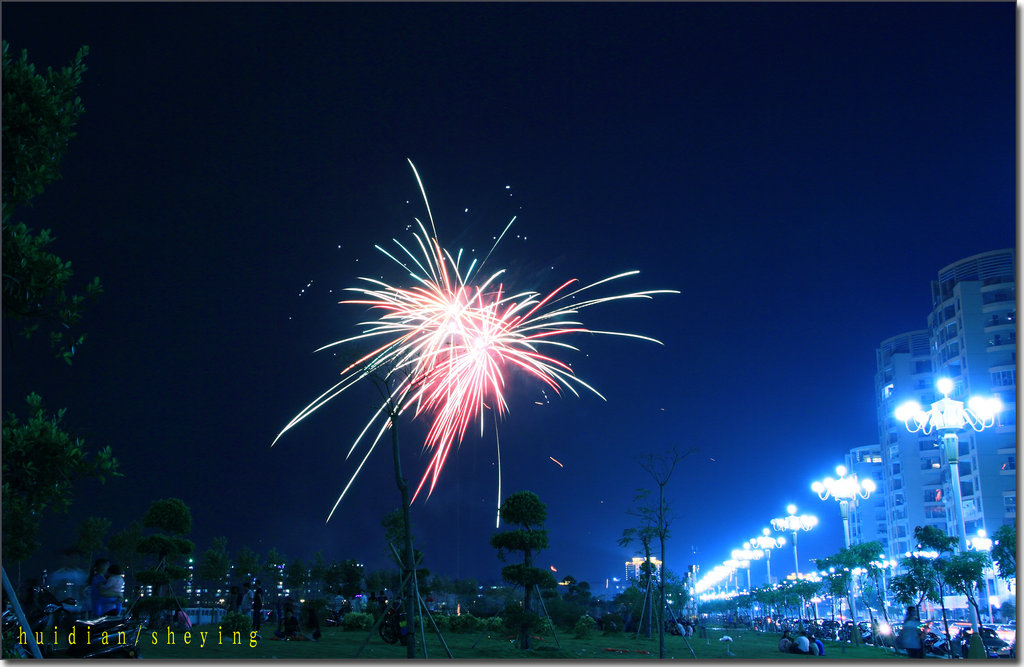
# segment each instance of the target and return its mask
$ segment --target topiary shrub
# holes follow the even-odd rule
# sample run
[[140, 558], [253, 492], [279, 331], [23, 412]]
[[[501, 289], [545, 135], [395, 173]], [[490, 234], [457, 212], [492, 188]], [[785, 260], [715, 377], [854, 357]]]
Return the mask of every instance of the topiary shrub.
[[350, 612], [343, 617], [341, 625], [344, 630], [367, 630], [371, 629], [374, 623], [374, 616], [369, 613]]
[[238, 612], [229, 612], [224, 616], [219, 625], [219, 629], [226, 634], [231, 635], [236, 631], [246, 633], [250, 631], [252, 627], [252, 621], [249, 615]]
[[577, 639], [583, 639], [589, 637], [597, 625], [595, 619], [586, 614], [579, 617], [574, 626], [573, 630]]

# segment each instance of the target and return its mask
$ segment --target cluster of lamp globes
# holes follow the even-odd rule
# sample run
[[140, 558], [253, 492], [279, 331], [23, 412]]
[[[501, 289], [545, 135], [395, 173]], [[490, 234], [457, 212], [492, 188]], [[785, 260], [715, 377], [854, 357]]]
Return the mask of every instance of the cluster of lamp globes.
[[930, 409], [925, 411], [920, 404], [913, 400], [902, 403], [895, 411], [895, 417], [904, 423], [911, 432], [921, 432], [928, 436], [933, 430], [958, 430], [970, 425], [975, 431], [980, 431], [994, 424], [995, 417], [1002, 409], [1002, 403], [998, 397], [990, 397], [974, 396], [969, 399], [966, 408], [963, 402], [948, 398], [953, 391], [955, 383], [949, 378], [940, 378], [937, 382], [937, 388], [943, 394], [943, 398], [933, 403]]

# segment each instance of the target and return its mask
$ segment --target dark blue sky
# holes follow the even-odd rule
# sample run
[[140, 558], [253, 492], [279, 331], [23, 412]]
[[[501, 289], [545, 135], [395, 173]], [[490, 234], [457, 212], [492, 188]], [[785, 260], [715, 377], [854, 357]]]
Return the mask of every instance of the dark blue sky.
[[[4, 410], [35, 389], [92, 443], [114, 447], [127, 476], [107, 486], [83, 485], [70, 517], [53, 521], [52, 550], [84, 515], [109, 515], [119, 529], [159, 497], [180, 496], [192, 507], [199, 550], [220, 534], [238, 547], [386, 564], [380, 517], [398, 504], [388, 451], [376, 452], [334, 520], [323, 520], [354, 468], [343, 455], [373, 409], [372, 393], [352, 392], [268, 447], [285, 422], [337, 378], [337, 359], [313, 349], [357, 332], [360, 309], [337, 305], [339, 291], [366, 274], [401, 282], [403, 273], [372, 247], [410, 238], [406, 226], [425, 214], [407, 156], [423, 176], [442, 242], [452, 247], [485, 248], [514, 214], [520, 218], [493, 258], [519, 287], [548, 291], [570, 276], [589, 282], [631, 268], [642, 272], [621, 289], [678, 288], [680, 294], [585, 311], [587, 326], [651, 334], [666, 345], [589, 337], [579, 339], [574, 369], [608, 398], [544, 398], [538, 384], [515, 380], [509, 418], [500, 426], [503, 493], [532, 489], [548, 504], [551, 545], [540, 561], [601, 587], [632, 553], [617, 545], [636, 488], [651, 485], [635, 458], [673, 446], [697, 449], [673, 477], [668, 496], [677, 514], [666, 560], [673, 571], [695, 561], [710, 569], [794, 502], [822, 520], [800, 543], [801, 559], [830, 554], [843, 545], [838, 510], [809, 491], [852, 447], [877, 442], [873, 389], [874, 347], [888, 336], [924, 326], [931, 280], [942, 266], [970, 254], [1015, 245], [1015, 7], [1013, 3], [693, 4], [3, 4], [3, 37], [41, 66], [66, 64], [82, 43], [91, 47], [81, 94], [86, 110], [58, 181], [21, 218], [51, 228], [81, 279], [99, 275], [107, 292], [86, 311], [87, 343], [68, 370], [19, 338], [4, 346]], [[451, 459], [434, 496], [414, 507], [415, 530], [429, 569], [454, 576], [497, 579], [501, 565], [488, 545], [497, 491], [493, 429], [483, 439], [471, 434]], [[402, 427], [408, 477], [420, 476], [422, 425]]]

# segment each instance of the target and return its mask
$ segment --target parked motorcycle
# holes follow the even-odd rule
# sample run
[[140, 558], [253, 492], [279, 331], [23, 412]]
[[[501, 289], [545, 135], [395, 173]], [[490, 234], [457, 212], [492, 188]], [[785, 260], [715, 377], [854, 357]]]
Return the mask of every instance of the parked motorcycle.
[[[35, 603], [26, 612], [26, 619], [30, 627], [27, 632], [38, 638], [41, 634], [44, 642], [39, 645], [40, 652], [44, 658], [64, 659], [73, 658], [127, 658], [140, 657], [139, 644], [143, 621], [130, 612], [122, 616], [106, 616], [89, 620], [75, 620], [68, 608], [77, 608], [76, 600], [70, 598], [60, 601], [47, 589], [36, 590]], [[23, 644], [19, 641], [22, 631], [16, 615], [12, 609], [3, 611], [2, 622], [5, 635], [14, 637], [13, 650], [23, 657], [31, 657], [27, 642]], [[55, 631], [59, 640], [56, 644], [51, 642]]]
[[946, 639], [943, 635], [939, 635], [933, 632], [926, 632], [922, 637], [922, 646], [925, 652], [937, 656], [947, 656], [949, 653], [949, 645]]
[[[29, 627], [27, 631], [35, 636], [52, 637], [54, 632], [63, 637], [72, 625], [79, 608], [75, 599], [69, 597], [59, 601], [48, 588], [36, 587], [32, 589], [31, 602], [24, 610]], [[18, 637], [21, 631], [20, 624], [13, 609], [6, 609], [3, 613], [2, 625], [4, 633]], [[55, 650], [53, 643], [45, 642], [39, 646], [41, 654], [45, 657], [54, 656]]]
[[130, 612], [122, 616], [108, 616], [95, 619], [77, 621], [73, 626], [74, 641], [70, 642], [64, 657], [75, 658], [139, 658], [141, 653], [139, 642], [144, 623], [143, 619], [135, 616]]

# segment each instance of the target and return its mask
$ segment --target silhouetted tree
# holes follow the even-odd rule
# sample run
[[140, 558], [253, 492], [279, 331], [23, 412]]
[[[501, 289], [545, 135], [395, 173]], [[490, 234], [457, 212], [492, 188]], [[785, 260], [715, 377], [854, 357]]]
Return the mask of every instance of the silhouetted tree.
[[535, 493], [528, 491], [520, 491], [510, 495], [501, 505], [500, 516], [503, 521], [518, 528], [492, 535], [491, 546], [498, 550], [498, 555], [504, 562], [506, 552], [518, 552], [522, 554], [523, 562], [508, 565], [502, 568], [502, 576], [505, 581], [524, 588], [522, 611], [519, 621], [519, 645], [521, 649], [531, 649], [531, 630], [538, 620], [538, 616], [533, 610], [533, 593], [536, 587], [550, 587], [556, 585], [553, 576], [547, 571], [534, 566], [534, 559], [541, 550], [549, 546], [548, 532], [543, 526], [546, 519], [546, 507]]
[[137, 579], [141, 584], [153, 586], [159, 598], [167, 590], [176, 599], [171, 584], [187, 577], [187, 570], [180, 562], [195, 550], [195, 544], [184, 536], [191, 531], [192, 516], [189, 507], [179, 498], [168, 498], [153, 502], [143, 517], [143, 526], [157, 531], [140, 539], [137, 548], [142, 554], [150, 554], [155, 557], [155, 563], [153, 567], [137, 573]]
[[80, 523], [77, 528], [77, 539], [73, 547], [74, 553], [86, 557], [86, 562], [92, 564], [94, 553], [105, 549], [105, 537], [111, 526], [111, 520], [101, 517], [89, 516]]
[[992, 537], [993, 541], [991, 556], [996, 566], [1000, 577], [1004, 579], [1010, 579], [1015, 578], [1016, 570], [1016, 529], [1014, 524], [1007, 524], [1000, 527]]

